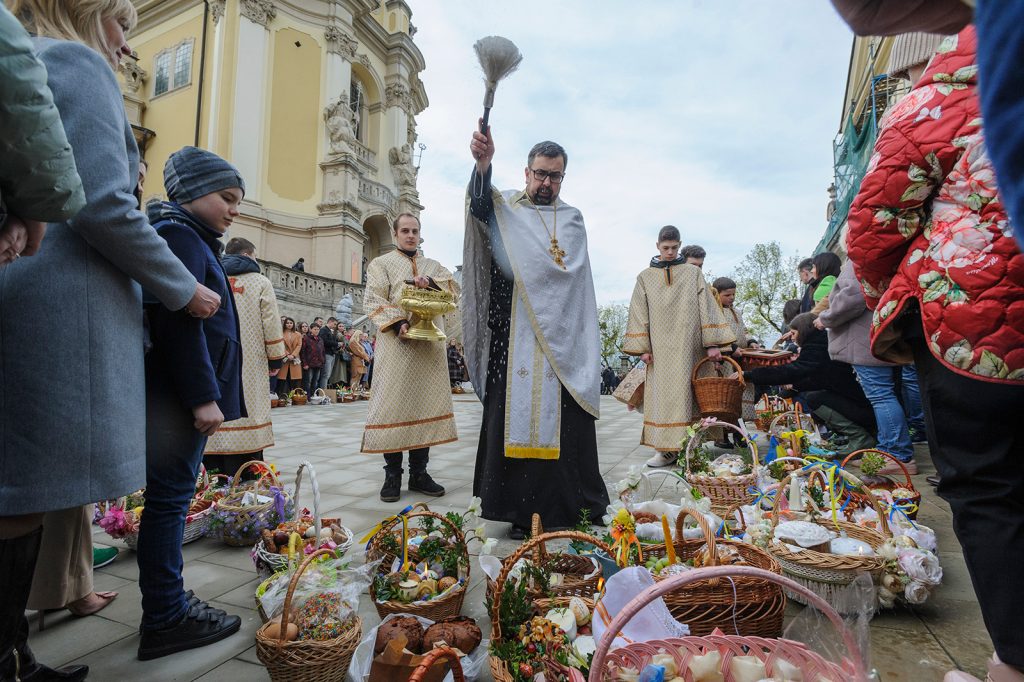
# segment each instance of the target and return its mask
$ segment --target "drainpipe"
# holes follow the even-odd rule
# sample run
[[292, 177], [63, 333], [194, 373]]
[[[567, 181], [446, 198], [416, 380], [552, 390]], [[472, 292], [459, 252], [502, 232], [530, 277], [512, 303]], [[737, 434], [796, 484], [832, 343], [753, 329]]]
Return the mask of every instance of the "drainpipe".
[[209, 19], [209, 0], [204, 0], [203, 25], [201, 41], [200, 66], [198, 81], [198, 91], [196, 117], [194, 139], [194, 146], [198, 147], [200, 142], [201, 114], [202, 110], [205, 75], [205, 65], [207, 46], [207, 35]]

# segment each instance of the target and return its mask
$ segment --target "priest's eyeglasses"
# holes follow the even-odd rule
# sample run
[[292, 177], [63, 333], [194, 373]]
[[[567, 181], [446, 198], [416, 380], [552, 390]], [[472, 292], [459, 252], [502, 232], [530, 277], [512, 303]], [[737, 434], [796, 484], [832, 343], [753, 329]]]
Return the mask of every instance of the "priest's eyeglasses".
[[558, 185], [564, 180], [565, 174], [557, 172], [550, 172], [543, 170], [535, 169], [531, 169], [534, 178], [538, 181], [542, 183], [546, 180], [550, 180], [551, 185]]

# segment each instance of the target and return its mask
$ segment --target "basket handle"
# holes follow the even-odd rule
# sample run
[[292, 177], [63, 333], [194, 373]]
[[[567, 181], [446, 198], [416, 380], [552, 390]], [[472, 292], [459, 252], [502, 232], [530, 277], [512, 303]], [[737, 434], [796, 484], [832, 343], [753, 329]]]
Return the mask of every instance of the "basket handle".
[[652, 480], [655, 476], [665, 477], [675, 479], [675, 482], [683, 484], [688, 490], [692, 490], [692, 486], [683, 478], [674, 471], [665, 469], [656, 469], [649, 471], [645, 471], [640, 475], [645, 482], [646, 488], [646, 493], [645, 497], [649, 500], [653, 499], [654, 492]]
[[293, 388], [292, 394], [295, 395], [305, 396], [307, 395], [303, 388], [298, 387], [294, 389]]
[[[864, 495], [878, 515], [880, 527], [884, 535], [891, 538], [892, 534], [889, 528], [887, 518], [879, 504], [876, 497], [858, 478], [848, 471], [836, 466], [836, 471], [850, 483], [861, 488], [858, 492]], [[772, 512], [772, 529], [777, 526], [779, 519], [778, 507], [779, 501], [788, 491], [788, 486], [794, 475], [803, 475], [807, 476], [816, 471], [824, 472], [825, 468], [823, 464], [817, 463], [788, 474], [780, 483], [780, 492], [774, 497]]]
[[715, 427], [729, 428], [738, 433], [746, 442], [749, 447], [752, 457], [752, 473], [756, 473], [757, 469], [760, 465], [757, 444], [750, 436], [746, 430], [737, 425], [714, 418], [707, 418], [700, 422], [697, 430], [688, 442], [685, 451], [685, 463], [686, 473], [690, 473], [690, 459], [692, 454], [696, 447], [700, 442], [701, 435], [710, 428]]
[[[462, 545], [462, 553], [467, 571], [467, 575], [470, 563], [468, 549], [468, 544], [463, 533], [448, 519], [444, 515], [428, 510], [426, 503], [418, 503], [412, 508], [421, 507], [426, 510], [421, 512], [412, 511], [405, 515], [406, 521], [419, 517], [431, 517], [439, 520], [450, 529], [456, 541]], [[394, 517], [381, 524], [370, 543], [372, 546], [374, 540], [383, 533], [389, 532], [397, 523], [401, 522], [401, 517]]]
[[323, 388], [317, 388], [313, 395], [317, 397], [326, 397], [326, 393]]
[[850, 461], [856, 456], [871, 453], [876, 453], [896, 463], [901, 470], [905, 478], [906, 483], [906, 487], [916, 490], [914, 487], [909, 473], [903, 462], [889, 452], [875, 448], [868, 448], [852, 452], [843, 459], [840, 465], [844, 469]]
[[197, 489], [194, 497], [202, 497], [209, 489], [211, 485], [211, 478], [204, 464], [200, 461], [199, 473], [197, 477]]
[[604, 678], [604, 666], [608, 652], [615, 638], [632, 618], [651, 602], [669, 593], [683, 589], [686, 585], [711, 578], [751, 577], [778, 584], [788, 591], [798, 594], [827, 617], [842, 638], [849, 656], [844, 666], [848, 670], [852, 667], [853, 680], [864, 682], [868, 680], [856, 640], [839, 615], [826, 601], [809, 589], [789, 578], [753, 566], [718, 566], [698, 569], [672, 576], [645, 589], [617, 613], [600, 639], [590, 669], [589, 682], [601, 682]]
[[[736, 375], [740, 384], [745, 386], [745, 381], [743, 377], [743, 371], [741, 366], [733, 359], [727, 355], [722, 355], [721, 357], [722, 361], [726, 361], [733, 365], [736, 371]], [[707, 356], [697, 362], [692, 371], [691, 381], [697, 379], [697, 374], [700, 367], [707, 362], [716, 362], [711, 358]]]
[[[531, 537], [539, 537], [543, 535], [544, 531], [541, 518], [539, 513], [534, 512], [531, 518]], [[540, 542], [533, 553], [533, 560], [535, 564], [539, 566], [546, 557], [547, 552], [544, 542]]]
[[[688, 516], [694, 518], [704, 535], [706, 546], [712, 566], [718, 566], [718, 561], [715, 534], [708, 523], [706, 518], [701, 514], [694, 510], [689, 508], [685, 508], [680, 511], [675, 520], [676, 536], [676, 540], [681, 546], [684, 541], [684, 519]], [[718, 584], [718, 578], [713, 578], [709, 584], [713, 587]]]
[[439, 647], [433, 649], [424, 655], [420, 663], [414, 670], [408, 679], [408, 682], [421, 682], [431, 666], [440, 658], [448, 658], [450, 663], [450, 668], [454, 678], [454, 682], [465, 682], [464, 674], [459, 659], [458, 653], [450, 647]]
[[255, 467], [261, 475], [261, 478], [266, 477], [270, 479], [272, 485], [279, 488], [282, 486], [278, 477], [270, 467], [264, 461], [256, 460], [252, 460], [240, 466], [232, 480], [230, 491], [231, 493], [235, 492], [243, 473], [251, 467]]
[[579, 531], [566, 530], [548, 532], [531, 538], [522, 544], [507, 558], [502, 563], [502, 568], [495, 582], [494, 596], [491, 609], [492, 631], [492, 641], [500, 638], [500, 604], [505, 583], [512, 568], [518, 561], [543, 542], [558, 539], [566, 539], [587, 542], [611, 556], [615, 553], [608, 545], [598, 538]]
[[322, 525], [320, 509], [320, 492], [315, 470], [312, 464], [308, 460], [303, 460], [298, 468], [295, 481], [293, 520], [298, 521], [302, 508], [299, 502], [302, 479], [304, 469], [308, 469], [311, 488], [313, 495], [313, 511], [314, 525], [316, 534], [314, 543], [319, 544]]
[[293, 574], [290, 579], [282, 611], [280, 633], [278, 644], [279, 647], [285, 643], [286, 631], [285, 625], [291, 621], [290, 616], [291, 605], [294, 594], [298, 584], [298, 580], [301, 575], [312, 563], [317, 557], [326, 556], [334, 557], [333, 551], [326, 549], [321, 549], [312, 553], [306, 557]]

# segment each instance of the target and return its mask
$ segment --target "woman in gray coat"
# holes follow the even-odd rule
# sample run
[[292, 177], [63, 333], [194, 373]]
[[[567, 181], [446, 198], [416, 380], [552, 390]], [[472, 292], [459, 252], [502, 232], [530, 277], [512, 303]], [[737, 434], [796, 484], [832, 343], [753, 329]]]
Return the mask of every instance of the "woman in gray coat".
[[[196, 281], [147, 222], [132, 193], [137, 181], [138, 153], [114, 74], [118, 59], [129, 52], [123, 33], [134, 25], [137, 16], [130, 0], [94, 0], [70, 3], [35, 0], [13, 0], [8, 6], [31, 33], [52, 37], [34, 39], [35, 55], [46, 65], [48, 85], [70, 142], [85, 192], [86, 206], [72, 220], [51, 224], [37, 256], [20, 258], [0, 272], [0, 384], [5, 387], [0, 399], [0, 583], [0, 679], [62, 679], [35, 663], [27, 646], [27, 625], [23, 614], [40, 542], [42, 513], [117, 497], [141, 487], [145, 481], [145, 415], [141, 283], [171, 309], [187, 307], [196, 316], [209, 317], [219, 305], [219, 298]], [[38, 339], [49, 338], [57, 318], [81, 331], [74, 344], [39, 344]], [[84, 679], [86, 670], [60, 672], [64, 679]], [[28, 388], [43, 385], [47, 390], [41, 395]]]
[[[828, 349], [831, 358], [852, 365], [865, 394], [872, 406], [877, 424], [878, 447], [900, 459], [913, 475], [917, 473], [913, 447], [904, 408], [897, 397], [894, 371], [898, 366], [874, 358], [870, 348], [871, 312], [867, 307], [861, 287], [854, 272], [852, 261], [848, 260], [842, 267], [840, 274], [828, 295], [828, 308], [819, 315], [815, 324], [819, 329], [828, 329]], [[916, 376], [911, 365], [901, 368], [904, 382], [912, 382], [916, 387]], [[887, 473], [900, 473], [896, 464], [891, 463], [883, 470]]]

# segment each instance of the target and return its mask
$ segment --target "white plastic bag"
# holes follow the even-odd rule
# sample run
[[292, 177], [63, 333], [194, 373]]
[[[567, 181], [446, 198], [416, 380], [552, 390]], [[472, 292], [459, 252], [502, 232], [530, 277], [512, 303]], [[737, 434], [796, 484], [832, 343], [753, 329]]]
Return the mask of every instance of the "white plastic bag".
[[[349, 670], [350, 677], [356, 682], [364, 682], [368, 681], [374, 655], [373, 651], [378, 628], [389, 620], [407, 614], [388, 614], [378, 626], [370, 630], [355, 650]], [[487, 665], [489, 645], [489, 640], [483, 639], [479, 646], [470, 654], [461, 658], [460, 663], [466, 680], [472, 682], [478, 678]], [[434, 624], [434, 621], [418, 616], [413, 616], [426, 628]], [[449, 671], [443, 682], [454, 682], [454, 674]]]

